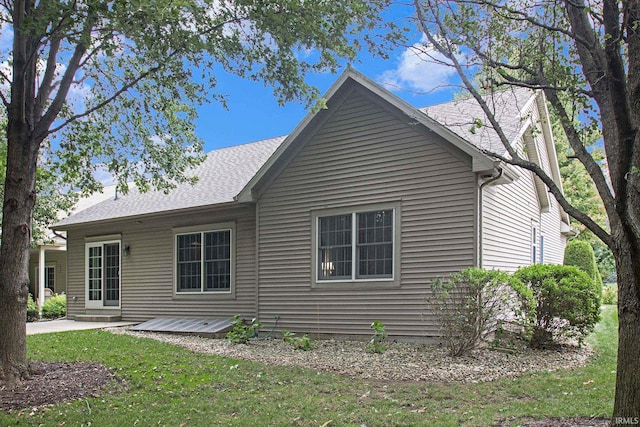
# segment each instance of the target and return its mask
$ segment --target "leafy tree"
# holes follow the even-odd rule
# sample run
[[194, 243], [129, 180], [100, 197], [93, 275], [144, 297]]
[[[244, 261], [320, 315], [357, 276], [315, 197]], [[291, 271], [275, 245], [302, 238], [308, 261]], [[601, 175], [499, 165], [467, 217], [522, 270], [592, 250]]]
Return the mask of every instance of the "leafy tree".
[[[540, 177], [565, 211], [588, 229], [610, 249], [616, 264], [618, 286], [619, 338], [614, 418], [636, 417], [640, 402], [640, 357], [640, 262], [640, 182], [640, 66], [640, 3], [608, 0], [521, 1], [516, 3], [505, 0], [414, 0], [415, 22], [425, 41], [424, 51], [432, 52], [439, 65], [448, 65], [455, 69], [465, 89], [478, 101], [487, 117], [470, 118], [471, 122], [493, 128], [508, 154], [486, 151], [490, 155], [506, 163], [529, 170]], [[524, 87], [543, 91], [569, 144], [572, 156], [584, 166], [603, 204], [609, 228], [605, 228], [583, 208], [569, 200], [554, 181], [539, 165], [522, 157], [495, 119], [491, 91], [483, 98], [480, 89], [502, 89], [510, 87]], [[601, 162], [589, 148], [594, 135], [601, 135], [605, 158]], [[474, 74], [480, 71], [488, 77], [481, 88], [474, 84]]]
[[[551, 115], [556, 145], [564, 192], [567, 200], [579, 210], [585, 213], [604, 229], [608, 229], [606, 213], [603, 203], [592, 180], [583, 165], [573, 156], [573, 152], [565, 136], [560, 123], [553, 109]], [[580, 231], [576, 239], [588, 242], [592, 247], [595, 254], [599, 272], [601, 279], [615, 279], [615, 264], [611, 251], [597, 236], [581, 223], [572, 218], [572, 227]], [[597, 144], [596, 135], [593, 135], [591, 143], [588, 139], [585, 143], [596, 161], [601, 162], [604, 158], [604, 154]], [[601, 135], [597, 135], [598, 141]]]
[[97, 186], [92, 174], [100, 164], [117, 177], [121, 190], [126, 190], [126, 182], [135, 182], [142, 190], [153, 186], [164, 190], [191, 179], [184, 173], [201, 159], [202, 144], [194, 132], [195, 104], [225, 100], [223, 93], [215, 90], [217, 74], [226, 72], [273, 86], [280, 103], [301, 97], [311, 104], [318, 94], [303, 81], [309, 71], [336, 71], [339, 58], [354, 58], [359, 46], [352, 35], [376, 23], [386, 0], [280, 1], [221, 0], [217, 1], [117, 0], [107, 2], [95, 0], [66, 1], [7, 0], [0, 3], [3, 40], [12, 39], [12, 46], [2, 53], [0, 72], [0, 100], [6, 109], [7, 147], [0, 262], [0, 376], [11, 383], [27, 375], [25, 326], [28, 276], [28, 251], [32, 233], [31, 225], [37, 193], [36, 182], [38, 163], [47, 140], [55, 147], [51, 160], [54, 172], [71, 188], [91, 189]]
[[[44, 155], [40, 155], [40, 166], [37, 172], [36, 187], [36, 191], [38, 195], [34, 208], [31, 230], [32, 245], [38, 242], [49, 243], [51, 236], [48, 232], [50, 226], [58, 220], [60, 214], [70, 211], [77, 200], [78, 196], [76, 192], [65, 191], [65, 187], [58, 175], [52, 170], [50, 162]], [[3, 200], [4, 190], [4, 184], [6, 173], [7, 144], [6, 139], [6, 121], [0, 124], [0, 200]], [[0, 222], [2, 217], [2, 212], [0, 209]]]

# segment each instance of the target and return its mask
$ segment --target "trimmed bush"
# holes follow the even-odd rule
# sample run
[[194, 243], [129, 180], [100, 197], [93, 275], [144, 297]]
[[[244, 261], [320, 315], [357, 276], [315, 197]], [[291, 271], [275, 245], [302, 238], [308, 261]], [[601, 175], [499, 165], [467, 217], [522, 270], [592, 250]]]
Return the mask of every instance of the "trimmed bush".
[[595, 284], [602, 290], [603, 287], [602, 278], [598, 269], [594, 251], [590, 243], [585, 241], [573, 240], [568, 242], [565, 248], [564, 259], [563, 264], [567, 266], [575, 266], [586, 272], [589, 276], [593, 278]]
[[27, 322], [31, 322], [35, 321], [39, 319], [39, 312], [38, 307], [33, 298], [31, 294], [28, 295], [27, 310]]
[[535, 310], [530, 312], [529, 316], [535, 319], [533, 331], [529, 345], [534, 348], [543, 348], [562, 339], [569, 338], [577, 338], [581, 344], [583, 339], [594, 328], [600, 317], [601, 290], [587, 273], [574, 266], [546, 265], [532, 265], [518, 270], [514, 276], [532, 290], [536, 303]]
[[66, 316], [66, 295], [62, 295], [56, 294], [45, 301], [42, 307], [42, 317], [48, 319], [53, 319], [60, 318]]
[[498, 329], [508, 323], [517, 325], [519, 330], [526, 331], [528, 321], [525, 315], [535, 309], [535, 303], [532, 292], [520, 282], [514, 280], [506, 273], [496, 270], [487, 270], [475, 268], [469, 268], [457, 273], [452, 274], [447, 281], [437, 280], [431, 285], [435, 295], [429, 305], [436, 313], [439, 318], [443, 334], [450, 356], [461, 356], [473, 349], [486, 340]]

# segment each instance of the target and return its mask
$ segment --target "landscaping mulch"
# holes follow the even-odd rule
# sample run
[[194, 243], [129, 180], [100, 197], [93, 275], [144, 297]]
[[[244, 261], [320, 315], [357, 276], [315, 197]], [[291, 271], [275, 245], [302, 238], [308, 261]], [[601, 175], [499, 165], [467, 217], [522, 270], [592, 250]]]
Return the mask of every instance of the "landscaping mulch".
[[233, 344], [223, 339], [212, 339], [195, 336], [131, 331], [125, 328], [112, 328], [111, 332], [155, 339], [184, 347], [192, 351], [282, 366], [294, 366], [369, 380], [411, 382], [418, 381], [476, 383], [535, 374], [535, 372], [577, 368], [585, 365], [593, 353], [593, 349], [586, 345], [581, 348], [573, 345], [565, 345], [545, 350], [521, 349], [511, 352], [497, 351], [489, 348], [477, 349], [462, 357], [450, 357], [443, 346], [392, 342], [388, 343], [388, 349], [382, 354], [365, 353], [366, 341], [318, 340], [316, 348], [309, 351], [297, 350], [281, 339], [265, 339], [253, 340], [248, 344]]
[[99, 364], [92, 364], [73, 362], [59, 363], [30, 362], [31, 377], [11, 387], [0, 383], [0, 410], [11, 413], [15, 411], [74, 400], [96, 397], [102, 394], [105, 390], [117, 378], [110, 370]]

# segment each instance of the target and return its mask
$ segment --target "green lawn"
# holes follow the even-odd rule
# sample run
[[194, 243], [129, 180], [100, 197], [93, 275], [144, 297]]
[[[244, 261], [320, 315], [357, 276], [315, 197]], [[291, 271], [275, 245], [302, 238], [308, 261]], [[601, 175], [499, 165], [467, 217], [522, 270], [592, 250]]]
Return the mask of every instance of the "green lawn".
[[415, 425], [454, 426], [491, 425], [502, 419], [515, 426], [519, 418], [574, 417], [608, 417], [612, 411], [615, 369], [617, 318], [613, 305], [603, 309], [603, 319], [589, 339], [597, 352], [589, 365], [579, 370], [532, 374], [516, 380], [503, 380], [482, 384], [436, 384], [430, 383], [386, 384], [285, 367], [276, 367], [200, 354], [149, 339], [142, 339], [100, 331], [84, 331], [28, 336], [29, 356], [32, 360], [100, 362], [116, 371], [119, 377], [126, 380], [128, 390], [97, 398], [56, 405], [45, 411], [24, 411], [21, 415], [0, 413], [0, 426], [210, 426], [214, 425], [255, 426], [374, 426]]

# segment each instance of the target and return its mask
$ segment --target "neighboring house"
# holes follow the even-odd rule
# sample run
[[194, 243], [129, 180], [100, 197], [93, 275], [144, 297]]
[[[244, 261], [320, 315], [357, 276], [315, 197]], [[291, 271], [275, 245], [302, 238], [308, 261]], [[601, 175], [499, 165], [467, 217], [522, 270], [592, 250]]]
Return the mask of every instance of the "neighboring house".
[[[504, 151], [496, 144], [495, 133], [486, 129], [469, 132], [474, 119], [484, 117], [472, 101], [458, 101], [421, 110], [413, 107], [354, 70], [347, 70], [325, 95], [327, 108], [308, 115], [288, 136], [212, 151], [194, 173], [201, 179], [194, 186], [182, 185], [171, 192], [134, 193], [98, 204], [60, 222], [55, 228], [68, 232], [68, 315], [77, 317], [100, 314], [140, 321], [157, 317], [227, 318], [237, 314], [247, 318], [258, 317], [267, 331], [275, 326], [293, 331], [338, 335], [370, 335], [372, 320], [381, 320], [392, 337], [399, 339], [426, 339], [439, 335], [438, 321], [425, 304], [432, 296], [431, 281], [473, 265], [510, 270], [536, 262], [561, 263], [567, 235], [571, 232], [567, 216], [530, 172], [513, 168], [485, 156], [478, 146]], [[543, 94], [522, 90], [501, 93], [495, 98], [500, 111], [498, 115], [515, 146], [539, 164], [561, 185]]]
[[[66, 269], [67, 265], [66, 242], [65, 232], [60, 233], [48, 230], [46, 234], [46, 241], [39, 241], [30, 251], [29, 274], [30, 286], [29, 291], [33, 296], [40, 307], [45, 299], [53, 294], [61, 294], [66, 292]], [[104, 187], [102, 191], [79, 199], [72, 211], [72, 215], [115, 196], [115, 185]]]

